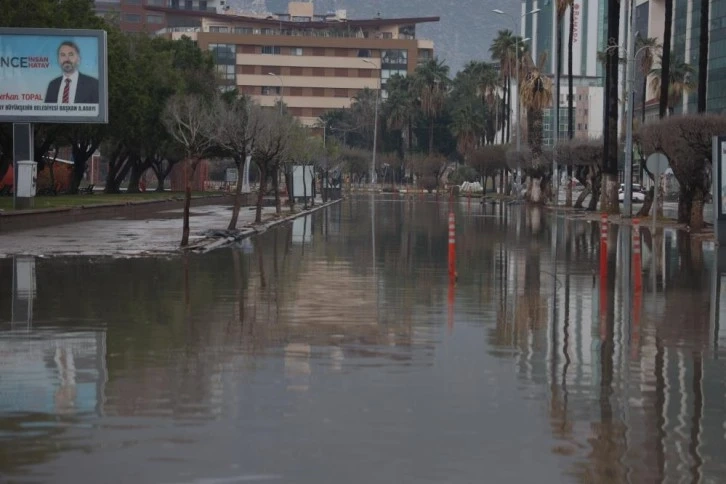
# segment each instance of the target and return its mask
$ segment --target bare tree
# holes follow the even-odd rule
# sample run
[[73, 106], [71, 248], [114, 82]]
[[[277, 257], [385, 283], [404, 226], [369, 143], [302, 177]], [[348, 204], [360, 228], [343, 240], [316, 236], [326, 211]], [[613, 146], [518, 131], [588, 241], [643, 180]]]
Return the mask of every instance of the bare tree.
[[259, 126], [253, 154], [253, 159], [260, 170], [260, 179], [255, 222], [259, 224], [262, 220], [261, 215], [264, 196], [267, 190], [268, 177], [272, 176], [273, 186], [277, 187], [277, 177], [280, 161], [287, 158], [289, 148], [289, 135], [295, 123], [294, 119], [289, 116], [282, 116], [275, 110], [262, 108], [259, 113]]
[[173, 95], [167, 102], [162, 117], [163, 122], [170, 135], [177, 141], [184, 152], [185, 158], [185, 167], [187, 172], [183, 218], [183, 230], [181, 246], [186, 248], [189, 237], [189, 214], [193, 179], [196, 169], [212, 147], [214, 138], [213, 134], [216, 130], [211, 105], [208, 100], [198, 95], [184, 95]]
[[232, 157], [237, 169], [237, 183], [232, 215], [228, 228], [230, 230], [236, 229], [241, 203], [241, 191], [244, 166], [247, 157], [252, 154], [255, 147], [255, 141], [260, 129], [261, 118], [260, 114], [261, 108], [255, 104], [247, 97], [243, 96], [229, 103], [220, 99], [216, 104], [214, 109], [217, 120], [217, 130], [215, 134], [215, 139], [219, 146]]
[[[643, 126], [638, 133], [638, 139], [645, 153], [661, 152], [668, 157], [671, 169], [680, 186], [678, 209], [678, 221], [689, 225], [690, 229], [695, 232], [699, 231], [704, 227], [703, 207], [710, 197], [712, 169], [712, 137], [726, 131], [726, 117], [718, 115], [700, 115], [678, 116], [668, 117], [656, 123]], [[723, 203], [720, 199], [713, 203]]]

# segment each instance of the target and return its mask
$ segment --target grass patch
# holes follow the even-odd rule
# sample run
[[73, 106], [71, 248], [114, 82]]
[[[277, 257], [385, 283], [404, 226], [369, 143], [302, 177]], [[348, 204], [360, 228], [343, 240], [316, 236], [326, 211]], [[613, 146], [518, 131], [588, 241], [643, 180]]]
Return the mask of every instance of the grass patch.
[[[172, 199], [184, 199], [184, 192], [168, 192], [161, 192], [127, 193], [115, 194], [95, 193], [91, 195], [74, 195], [40, 196], [36, 197], [34, 209], [42, 209], [65, 208], [109, 204], [121, 204], [131, 202], [139, 202]], [[13, 196], [4, 196], [0, 198], [0, 210], [9, 211], [13, 211]], [[192, 198], [214, 195], [223, 195], [219, 192], [194, 192]]]

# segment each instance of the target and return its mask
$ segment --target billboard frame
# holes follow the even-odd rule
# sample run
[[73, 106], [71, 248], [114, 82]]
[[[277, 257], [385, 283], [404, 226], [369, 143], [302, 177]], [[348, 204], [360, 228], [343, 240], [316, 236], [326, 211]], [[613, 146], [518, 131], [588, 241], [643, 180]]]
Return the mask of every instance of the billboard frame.
[[99, 99], [98, 115], [92, 117], [46, 116], [42, 115], [34, 116], [12, 115], [4, 116], [0, 110], [0, 122], [7, 123], [27, 123], [66, 124], [108, 124], [108, 76], [107, 53], [107, 32], [104, 30], [82, 29], [21, 28], [1, 27], [0, 32], [0, 38], [4, 35], [18, 35], [60, 37], [95, 37], [98, 42]]

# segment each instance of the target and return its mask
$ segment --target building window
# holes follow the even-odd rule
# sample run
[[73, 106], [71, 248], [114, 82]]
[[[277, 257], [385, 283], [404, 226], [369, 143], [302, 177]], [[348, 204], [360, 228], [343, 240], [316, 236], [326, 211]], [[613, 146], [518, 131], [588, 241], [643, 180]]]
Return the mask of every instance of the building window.
[[193, 1], [191, 0], [185, 0], [185, 9], [189, 10], [193, 10]]
[[278, 46], [262, 46], [262, 54], [265, 55], [279, 55], [280, 53], [280, 47]]
[[577, 129], [579, 131], [583, 130], [582, 129], [582, 125], [579, 123], [578, 122]]
[[408, 56], [408, 50], [398, 49], [396, 50], [384, 50], [382, 53], [382, 58], [381, 62], [384, 64], [406, 64]]
[[303, 54], [303, 48], [299, 47], [294, 47], [290, 48], [290, 55], [297, 56], [302, 56]]
[[[166, 7], [166, 0], [147, 0], [147, 5], [149, 6]], [[178, 2], [177, 0], [177, 4], [178, 6]]]
[[217, 65], [216, 70], [219, 75], [221, 79], [229, 81], [234, 81], [236, 73], [235, 72], [235, 65]]
[[199, 10], [206, 11], [207, 9], [207, 0], [199, 0]]
[[312, 17], [306, 16], [293, 16], [292, 19], [293, 22], [310, 22], [311, 18]]
[[209, 47], [210, 52], [211, 52], [216, 64], [221, 65], [235, 65], [235, 50], [236, 46], [233, 44], [210, 44]]
[[274, 35], [275, 33], [275, 31], [273, 29], [269, 28], [262, 28], [261, 30], [261, 34], [264, 35]]
[[280, 95], [280, 87], [278, 86], [263, 86], [261, 89], [262, 95]]
[[123, 3], [127, 5], [140, 5], [140, 0], [124, 0], [124, 2]]
[[248, 27], [235, 27], [234, 29], [234, 33], [239, 34], [248, 35], [252, 35], [253, 33], [253, 29]]
[[209, 32], [221, 33], [225, 33], [229, 32], [229, 28], [225, 26], [210, 26], [209, 28]]
[[146, 20], [148, 24], [159, 24], [163, 23], [163, 16], [159, 15], [149, 14], [146, 16]]
[[180, 5], [180, 0], [170, 0], [170, 7], [173, 8], [178, 9]]
[[125, 14], [124, 16], [124, 20], [129, 23], [140, 23], [141, 21], [141, 16], [137, 14]]
[[407, 71], [402, 69], [382, 69], [381, 72], [381, 78], [382, 80], [386, 80], [390, 78], [391, 76], [395, 75], [399, 75], [404, 77], [407, 75]]
[[371, 57], [371, 53], [370, 50], [366, 49], [359, 49], [358, 52], [357, 57], [362, 58], [369, 58]]

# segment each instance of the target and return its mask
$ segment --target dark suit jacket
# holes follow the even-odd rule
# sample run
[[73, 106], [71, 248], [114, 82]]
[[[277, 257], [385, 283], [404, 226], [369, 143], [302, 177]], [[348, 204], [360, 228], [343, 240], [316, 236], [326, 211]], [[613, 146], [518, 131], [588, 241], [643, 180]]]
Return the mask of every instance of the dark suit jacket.
[[[71, 102], [85, 104], [99, 104], [99, 84], [96, 78], [79, 73], [78, 84], [76, 88], [75, 99]], [[59, 76], [51, 81], [48, 86], [44, 102], [47, 103], [58, 103], [58, 95], [63, 76]]]

